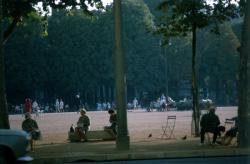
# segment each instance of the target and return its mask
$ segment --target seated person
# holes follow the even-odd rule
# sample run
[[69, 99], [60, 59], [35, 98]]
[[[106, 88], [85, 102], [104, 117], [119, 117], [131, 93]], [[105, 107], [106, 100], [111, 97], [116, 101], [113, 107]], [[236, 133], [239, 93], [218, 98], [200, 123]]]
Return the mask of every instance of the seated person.
[[86, 134], [89, 129], [90, 124], [90, 120], [88, 116], [86, 115], [86, 111], [85, 109], [81, 109], [80, 112], [81, 115], [78, 120], [76, 129], [75, 130], [76, 133], [79, 137], [81, 142], [82, 140], [85, 141], [86, 141]]
[[213, 139], [212, 144], [215, 144], [217, 137], [220, 133], [220, 129], [218, 127], [220, 123], [219, 117], [215, 114], [215, 107], [211, 105], [209, 107], [209, 111], [208, 113], [203, 115], [201, 119], [200, 126], [201, 124], [200, 138], [201, 136], [200, 141], [202, 146], [204, 143], [205, 133], [208, 132], [214, 133], [213, 134]]
[[28, 112], [26, 113], [25, 114], [25, 119], [22, 123], [22, 129], [28, 133], [31, 137], [30, 144], [31, 150], [33, 153], [34, 149], [34, 140], [36, 140], [40, 139], [40, 133], [37, 122], [31, 118], [31, 114]]
[[108, 112], [110, 115], [109, 121], [111, 125], [110, 126], [106, 126], [105, 129], [112, 129], [113, 132], [116, 136], [117, 132], [116, 130], [117, 126], [117, 116], [114, 110], [113, 109], [109, 109], [111, 110], [108, 110]]
[[233, 120], [235, 121], [235, 126], [234, 126], [227, 131], [226, 132], [224, 136], [222, 138], [221, 142], [216, 142], [222, 145], [225, 145], [226, 146], [230, 144], [233, 138], [237, 136], [238, 130], [238, 117], [235, 117], [230, 120]]

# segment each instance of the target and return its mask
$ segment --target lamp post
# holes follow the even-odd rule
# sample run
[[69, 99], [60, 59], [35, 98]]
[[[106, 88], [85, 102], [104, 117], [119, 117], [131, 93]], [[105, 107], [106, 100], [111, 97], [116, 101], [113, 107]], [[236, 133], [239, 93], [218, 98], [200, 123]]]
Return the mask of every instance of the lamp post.
[[166, 83], [166, 102], [168, 99], [168, 54], [166, 52], [166, 48], [164, 45], [164, 54], [166, 58], [165, 57], [166, 62], [165, 65], [166, 63], [165, 67], [166, 71], [165, 69]]
[[[166, 98], [168, 98], [169, 93], [169, 89], [168, 80], [169, 82], [168, 75], [169, 77], [168, 73], [168, 69], [169, 61], [168, 63], [169, 56], [168, 58], [168, 53], [166, 53], [166, 46], [164, 47], [164, 51], [166, 58]], [[168, 45], [170, 47], [172, 45], [171, 40], [169, 40]]]
[[[168, 98], [169, 91], [168, 84], [168, 53], [166, 51], [166, 45], [162, 44], [162, 42], [160, 39], [160, 46], [164, 46], [164, 55], [162, 56], [165, 56], [165, 70], [166, 84], [165, 83], [166, 87], [166, 92], [165, 95], [166, 93], [166, 98]], [[172, 44], [170, 40], [169, 39], [168, 46], [171, 46]]]
[[118, 125], [116, 143], [116, 148], [119, 150], [128, 150], [130, 147], [128, 131], [127, 122], [126, 97], [125, 99], [126, 94], [125, 87], [126, 82], [124, 81], [126, 80], [124, 72], [124, 63], [123, 59], [124, 57], [123, 55], [121, 33], [121, 0], [114, 0], [114, 29], [115, 35], [114, 33], [115, 39], [115, 50], [114, 54], [115, 74], [116, 97]]

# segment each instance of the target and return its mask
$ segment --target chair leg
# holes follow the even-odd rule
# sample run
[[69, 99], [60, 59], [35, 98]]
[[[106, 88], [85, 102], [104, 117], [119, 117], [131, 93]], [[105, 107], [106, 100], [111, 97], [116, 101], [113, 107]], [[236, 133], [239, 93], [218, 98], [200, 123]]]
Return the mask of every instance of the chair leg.
[[168, 139], [169, 137], [169, 139], [172, 138], [172, 135], [174, 139], [174, 129], [169, 128], [170, 132]]
[[163, 132], [161, 138], [164, 138], [165, 135], [167, 138], [167, 127], [162, 127]]

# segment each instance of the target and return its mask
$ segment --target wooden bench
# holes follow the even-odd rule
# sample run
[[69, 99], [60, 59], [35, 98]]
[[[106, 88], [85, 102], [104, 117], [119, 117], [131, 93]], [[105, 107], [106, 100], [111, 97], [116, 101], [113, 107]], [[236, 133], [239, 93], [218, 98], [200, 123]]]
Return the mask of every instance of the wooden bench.
[[[115, 140], [116, 138], [112, 130], [110, 129], [104, 129], [106, 130], [102, 130], [88, 131], [86, 134], [86, 138], [88, 141], [95, 140]], [[68, 138], [70, 141], [71, 142], [76, 142], [80, 141], [80, 140], [78, 136], [75, 132], [68, 132]]]

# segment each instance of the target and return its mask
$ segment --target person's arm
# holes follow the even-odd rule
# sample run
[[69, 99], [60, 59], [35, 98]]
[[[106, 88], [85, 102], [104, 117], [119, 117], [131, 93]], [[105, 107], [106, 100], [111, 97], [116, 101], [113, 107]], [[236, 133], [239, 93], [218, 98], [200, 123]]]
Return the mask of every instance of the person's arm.
[[216, 116], [217, 118], [217, 124], [215, 125], [219, 126], [220, 125], [220, 121], [218, 116]]
[[30, 127], [30, 122], [28, 122], [24, 121], [22, 124], [22, 129], [27, 132], [29, 132], [33, 130], [31, 126]]
[[33, 119], [34, 123], [34, 129], [37, 129], [35, 130], [39, 129], [37, 122], [34, 120]]
[[90, 126], [90, 121], [89, 117], [87, 117], [86, 124], [88, 126]]
[[205, 116], [204, 114], [201, 118], [200, 125], [202, 127], [204, 127], [204, 116]]
[[78, 125], [81, 121], [81, 118], [80, 116], [77, 122]]
[[24, 122], [22, 122], [22, 130], [26, 131], [27, 130]]

